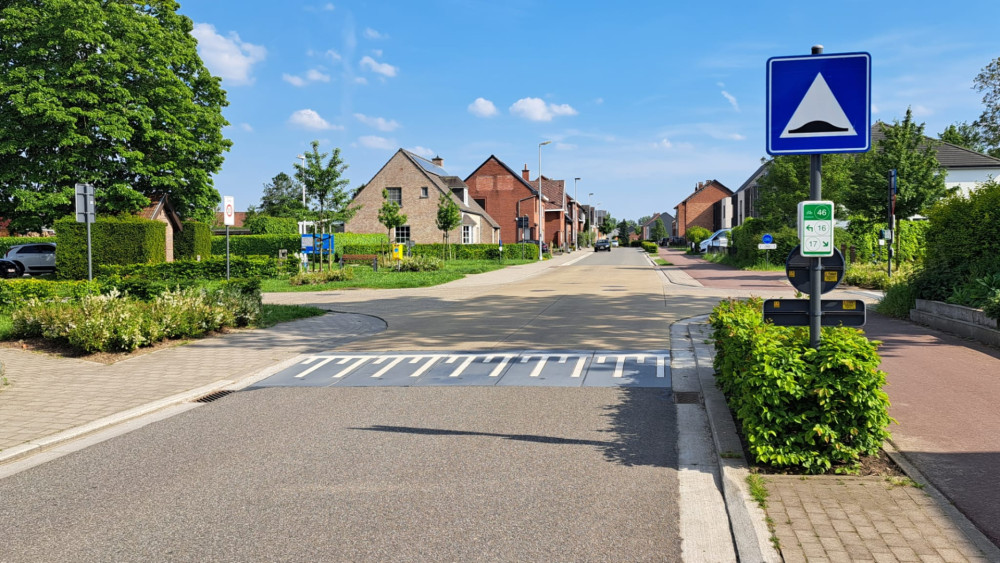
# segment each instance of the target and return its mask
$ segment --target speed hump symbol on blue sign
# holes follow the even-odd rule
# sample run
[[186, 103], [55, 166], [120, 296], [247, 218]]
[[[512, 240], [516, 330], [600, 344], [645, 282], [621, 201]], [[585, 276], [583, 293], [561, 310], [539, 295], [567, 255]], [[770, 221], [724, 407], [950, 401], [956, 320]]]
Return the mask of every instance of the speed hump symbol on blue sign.
[[767, 152], [772, 155], [867, 152], [870, 148], [871, 90], [871, 56], [867, 53], [845, 53], [838, 54], [773, 57], [767, 61]]
[[773, 236], [770, 234], [764, 234], [762, 237], [762, 242], [765, 244], [769, 244], [773, 243]]

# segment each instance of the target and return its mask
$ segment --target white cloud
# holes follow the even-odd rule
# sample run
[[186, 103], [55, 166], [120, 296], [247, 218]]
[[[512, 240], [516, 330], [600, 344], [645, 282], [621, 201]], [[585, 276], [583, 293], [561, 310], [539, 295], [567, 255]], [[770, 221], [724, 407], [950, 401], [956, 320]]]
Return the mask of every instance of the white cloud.
[[413, 153], [423, 157], [429, 159], [435, 156], [435, 152], [431, 149], [424, 147], [420, 146], [416, 146], [408, 150]]
[[317, 69], [311, 69], [307, 71], [306, 78], [310, 81], [317, 82], [329, 82], [331, 78], [329, 75], [323, 73]]
[[557, 150], [571, 151], [578, 148], [578, 145], [574, 144], [566, 143], [562, 142], [558, 142], [553, 146]]
[[604, 103], [604, 99], [601, 97], [599, 97], [594, 100], [594, 102], [595, 104], [600, 105]]
[[666, 138], [661, 139], [663, 140], [653, 143], [654, 148], [667, 150], [673, 148], [673, 143]]
[[915, 117], [924, 117], [932, 115], [934, 112], [929, 108], [923, 105], [917, 104], [912, 106], [912, 112]]
[[554, 116], [577, 115], [577, 111], [567, 104], [555, 105], [557, 104], [547, 104], [544, 100], [537, 98], [522, 98], [513, 104], [509, 109], [510, 113], [516, 116], [522, 117], [532, 121], [551, 121]]
[[399, 127], [399, 123], [394, 120], [387, 120], [381, 117], [372, 117], [359, 113], [355, 113], [354, 115], [358, 120], [367, 125], [375, 128], [381, 131], [387, 132], [391, 132]]
[[264, 47], [245, 42], [240, 39], [237, 33], [231, 32], [228, 37], [224, 37], [218, 33], [213, 25], [204, 23], [195, 23], [191, 33], [198, 42], [198, 51], [206, 66], [215, 74], [231, 85], [245, 85], [252, 84], [254, 80], [251, 75], [253, 65], [265, 59], [267, 52]]
[[478, 117], [492, 117], [497, 115], [498, 111], [492, 102], [481, 97], [480, 97], [468, 106], [468, 111], [472, 114]]
[[247, 123], [241, 123], [240, 126], [245, 132], [253, 132], [253, 129], [251, 125]]
[[740, 110], [738, 102], [736, 98], [725, 90], [721, 91], [722, 96], [726, 98], [735, 110], [735, 111], [739, 112]]
[[381, 33], [374, 29], [369, 27], [365, 29], [363, 33], [365, 38], [372, 39], [383, 39], [389, 37], [386, 35]]
[[367, 85], [368, 83], [367, 79], [364, 77], [355, 77], [354, 80], [355, 83], [363, 85]]
[[282, 79], [287, 82], [297, 87], [302, 87], [306, 85], [306, 80], [298, 76], [292, 75], [286, 73], [282, 75]]
[[360, 63], [361, 67], [376, 73], [381, 74], [387, 77], [395, 77], [398, 70], [397, 68], [387, 63], [379, 63], [370, 56], [366, 56], [361, 59]]
[[293, 113], [289, 119], [289, 123], [304, 128], [312, 130], [326, 130], [343, 129], [343, 127], [330, 124], [315, 111], [311, 109], [302, 109]]
[[333, 3], [328, 3], [324, 5], [322, 9], [325, 11], [335, 11], [335, 7]]
[[382, 57], [383, 55], [383, 50], [381, 49], [374, 49], [370, 52], [376, 57]]
[[378, 136], [371, 135], [369, 136], [363, 136], [358, 139], [359, 143], [364, 147], [374, 149], [392, 150], [397, 146], [394, 140]]
[[728, 133], [730, 134], [726, 134], [722, 137], [728, 140], [741, 141], [746, 139], [746, 136], [736, 133]]
[[340, 54], [334, 50], [330, 49], [325, 52], [324, 56], [334, 62], [338, 62], [342, 60], [342, 58]]

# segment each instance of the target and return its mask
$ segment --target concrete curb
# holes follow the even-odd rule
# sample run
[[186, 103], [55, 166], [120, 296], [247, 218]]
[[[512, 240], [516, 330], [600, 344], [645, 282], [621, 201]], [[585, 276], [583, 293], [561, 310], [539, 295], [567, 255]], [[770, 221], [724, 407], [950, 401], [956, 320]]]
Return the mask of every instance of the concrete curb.
[[[736, 426], [722, 392], [715, 385], [713, 361], [714, 349], [706, 341], [709, 336], [706, 316], [699, 316], [679, 321], [671, 328], [678, 327], [681, 334], [687, 332], [686, 343], [693, 348], [698, 383], [701, 391], [714, 444], [721, 476], [720, 486], [729, 518], [730, 528], [740, 562], [769, 562], [779, 563], [784, 560], [771, 543], [771, 533], [766, 524], [766, 515], [750, 494], [746, 478], [749, 473], [749, 465], [746, 460], [736, 430]], [[672, 351], [678, 345], [672, 341]]]
[[11, 462], [48, 450], [65, 443], [156, 412], [180, 404], [193, 401], [206, 395], [220, 391], [241, 389], [270, 376], [300, 361], [305, 356], [297, 355], [237, 380], [221, 380], [130, 409], [51, 435], [0, 451], [0, 464]]
[[1000, 549], [995, 545], [961, 512], [913, 465], [909, 461], [904, 454], [897, 449], [894, 443], [888, 441], [883, 444], [883, 449], [908, 477], [923, 486], [923, 490], [933, 499], [950, 520], [969, 540], [983, 555], [989, 561], [1000, 561]]

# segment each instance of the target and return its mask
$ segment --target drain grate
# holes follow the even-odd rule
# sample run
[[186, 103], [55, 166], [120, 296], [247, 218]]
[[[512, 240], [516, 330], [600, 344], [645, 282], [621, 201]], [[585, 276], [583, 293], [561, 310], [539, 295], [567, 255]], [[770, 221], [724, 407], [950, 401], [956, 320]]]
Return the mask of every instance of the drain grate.
[[194, 400], [193, 402], [202, 403], [209, 403], [217, 400], [230, 394], [236, 392], [233, 390], [223, 390], [214, 392]]
[[674, 400], [675, 404], [701, 404], [701, 393], [697, 392], [674, 392]]

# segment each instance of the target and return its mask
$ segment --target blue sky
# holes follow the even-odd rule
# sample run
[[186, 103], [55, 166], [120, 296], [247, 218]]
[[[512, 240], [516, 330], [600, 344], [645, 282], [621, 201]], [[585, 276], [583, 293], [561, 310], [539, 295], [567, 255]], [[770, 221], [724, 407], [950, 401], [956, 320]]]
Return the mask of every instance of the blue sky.
[[622, 2], [521, 0], [346, 1], [182, 0], [180, 12], [193, 20], [201, 56], [212, 73], [221, 77], [231, 105], [224, 110], [233, 147], [214, 183], [221, 194], [234, 196], [238, 210], [258, 203], [263, 185], [279, 172], [292, 173], [295, 160], [316, 138], [324, 152], [340, 147], [352, 188], [368, 181], [399, 147], [427, 157], [442, 156], [445, 170], [464, 179], [492, 153], [518, 171], [526, 164], [536, 176], [539, 141], [554, 141], [542, 149], [542, 173], [566, 181], [572, 196], [575, 176], [580, 201], [599, 204], [617, 219], [668, 211], [693, 192], [697, 182], [715, 178], [734, 191], [756, 169], [765, 153], [765, 64], [768, 57], [807, 54], [813, 44], [823, 44], [827, 53], [866, 51], [872, 55], [872, 119], [890, 121], [901, 118], [908, 106], [934, 137], [952, 122], [976, 120], [982, 110], [981, 96], [971, 89], [973, 77], [1000, 53], [1000, 39], [986, 30], [1000, 21], [1000, 2], [758, 2]]

